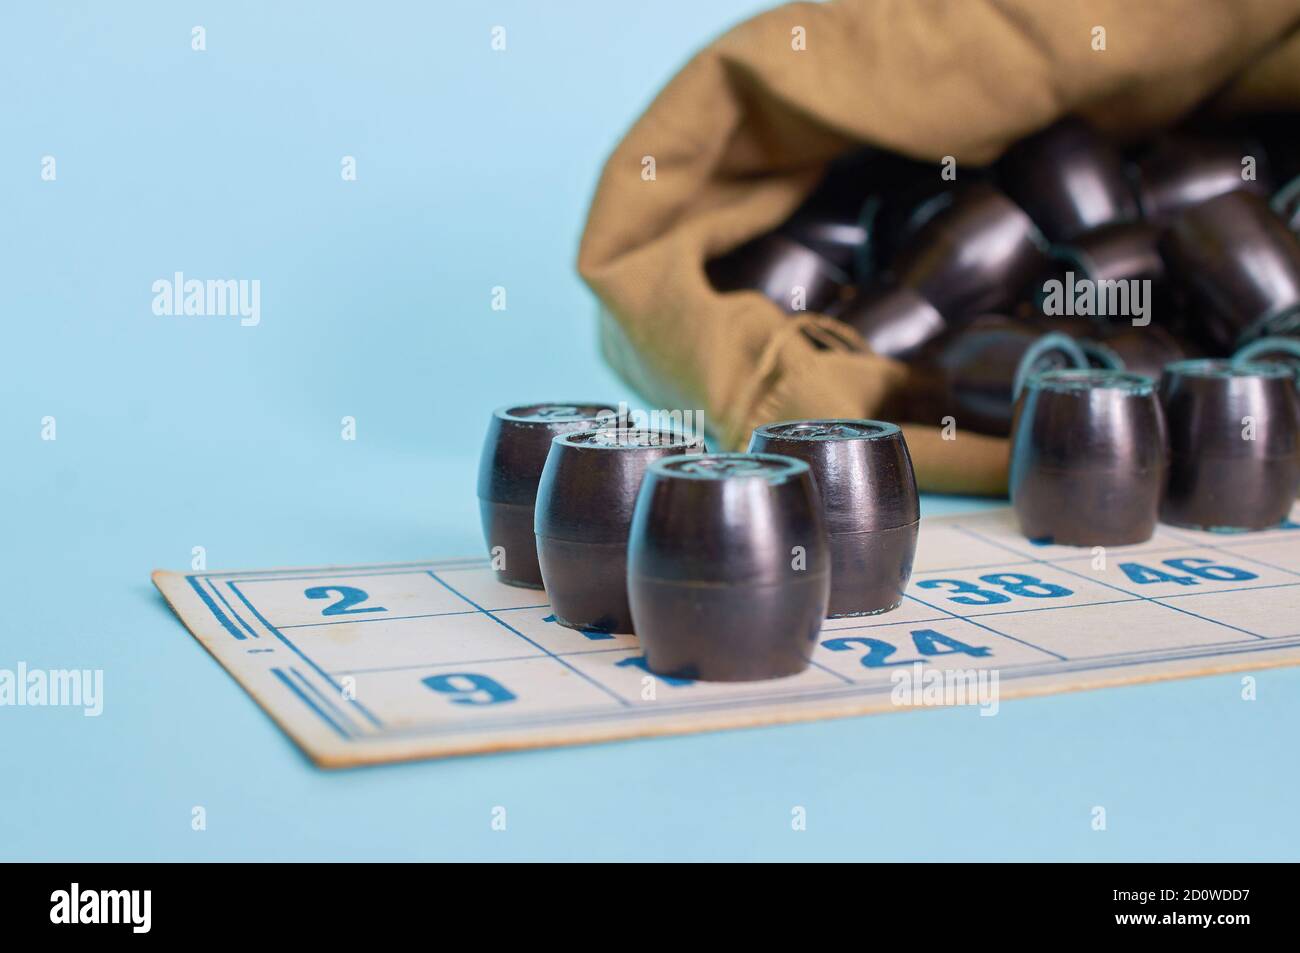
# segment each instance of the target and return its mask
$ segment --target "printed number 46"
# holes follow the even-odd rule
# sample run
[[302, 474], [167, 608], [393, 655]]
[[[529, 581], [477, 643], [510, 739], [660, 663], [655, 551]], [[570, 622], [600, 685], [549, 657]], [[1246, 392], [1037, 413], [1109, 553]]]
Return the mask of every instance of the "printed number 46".
[[1212, 559], [1187, 557], [1162, 560], [1163, 565], [1171, 569], [1192, 574], [1184, 575], [1135, 562], [1121, 563], [1119, 567], [1132, 582], [1140, 584], [1163, 583], [1167, 582], [1186, 586], [1199, 584], [1200, 580], [1215, 581], [1244, 581], [1258, 578], [1257, 574], [1236, 567], [1214, 564]]

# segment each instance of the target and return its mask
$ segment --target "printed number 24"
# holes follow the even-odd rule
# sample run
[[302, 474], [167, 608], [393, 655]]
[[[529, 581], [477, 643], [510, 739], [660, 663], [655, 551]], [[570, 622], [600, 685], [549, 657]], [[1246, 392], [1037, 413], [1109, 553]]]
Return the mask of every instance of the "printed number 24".
[[[992, 654], [991, 649], [983, 646], [974, 646], [932, 629], [917, 629], [910, 632], [915, 648], [921, 656], [930, 657], [953, 654], [963, 654], [975, 657], [986, 657]], [[822, 646], [832, 651], [847, 651], [859, 646], [867, 649], [867, 653], [859, 660], [864, 667], [873, 668], [912, 664], [915, 660], [888, 661], [889, 657], [895, 654], [897, 647], [889, 642], [874, 638], [856, 636], [843, 638], [835, 638], [823, 641]]]

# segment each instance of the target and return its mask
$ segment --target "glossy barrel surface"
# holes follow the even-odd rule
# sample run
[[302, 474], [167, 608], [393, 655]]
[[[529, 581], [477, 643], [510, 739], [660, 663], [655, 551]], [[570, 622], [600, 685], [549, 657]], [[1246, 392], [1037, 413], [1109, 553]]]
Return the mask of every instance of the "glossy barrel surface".
[[537, 487], [554, 437], [560, 434], [609, 426], [616, 418], [614, 411], [597, 402], [558, 402], [508, 406], [495, 410], [481, 452], [477, 486], [484, 537], [499, 581], [527, 588], [542, 588], [542, 580], [536, 552], [533, 522]]
[[892, 269], [898, 283], [916, 290], [949, 320], [1001, 309], [1014, 300], [1044, 267], [1046, 242], [1030, 217], [1005, 195], [983, 182], [962, 190], [948, 206], [917, 231], [901, 249]]
[[913, 419], [936, 423], [946, 416], [954, 417], [957, 427], [1003, 437], [1010, 433], [1016, 396], [1030, 376], [1049, 370], [1088, 367], [1087, 357], [1072, 338], [1060, 333], [1044, 333], [1031, 326], [994, 315], [985, 315], [936, 343], [933, 351], [926, 354], [910, 384]]
[[788, 457], [762, 454], [719, 454], [661, 460], [649, 468], [637, 501], [629, 543], [628, 589], [633, 620], [650, 671], [664, 676], [717, 681], [755, 680], [794, 674], [806, 668], [828, 607], [831, 559], [820, 501], [808, 465]]
[[1131, 545], [1149, 539], [1154, 530], [1167, 470], [1168, 446], [1164, 420], [1151, 379], [1117, 370], [1051, 371], [1031, 379], [1018, 401], [1012, 439], [1010, 482], [1011, 500], [1023, 533], [1029, 539], [1079, 546]]
[[1136, 221], [1139, 216], [1137, 200], [1126, 176], [1122, 158], [1114, 146], [1081, 119], [1070, 117], [1020, 141], [1009, 149], [998, 164], [999, 181], [1007, 192], [1030, 216], [1052, 241], [1066, 241], [1099, 226], [1120, 222]]
[[854, 419], [823, 419], [774, 423], [757, 428], [751, 437], [750, 452], [783, 454], [807, 462], [819, 489], [831, 550], [832, 575], [829, 617], [879, 614], [900, 604], [911, 572], [919, 523], [919, 500], [910, 456], [901, 431], [896, 425], [881, 421]]
[[1300, 489], [1300, 409], [1293, 370], [1282, 364], [1200, 360], [1169, 364], [1160, 382], [1160, 396], [1168, 427], [1171, 451], [1169, 480], [1161, 509], [1161, 519], [1174, 524], [1212, 530], [1252, 530], [1274, 526], [1285, 520]]
[[751, 241], [724, 255], [709, 261], [706, 266], [708, 277], [718, 291], [754, 290], [762, 294], [789, 314], [800, 312], [823, 312], [837, 303], [847, 292], [852, 278], [820, 254], [782, 235], [770, 234]]
[[536, 500], [534, 525], [541, 575], [553, 613], [560, 624], [584, 631], [618, 633], [633, 632], [626, 587], [627, 543], [637, 496], [646, 471], [656, 460], [704, 451], [703, 441], [674, 432], [623, 428], [576, 432], [554, 437], [541, 477]]

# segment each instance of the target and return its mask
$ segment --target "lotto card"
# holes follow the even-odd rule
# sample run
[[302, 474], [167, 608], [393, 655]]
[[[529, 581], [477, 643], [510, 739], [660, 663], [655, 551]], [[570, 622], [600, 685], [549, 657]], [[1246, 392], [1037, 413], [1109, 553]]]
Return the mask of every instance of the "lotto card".
[[1300, 663], [1300, 511], [1282, 528], [1260, 533], [1216, 534], [1164, 527], [1142, 545], [1092, 550], [1037, 544], [1018, 534], [1010, 509], [923, 520], [914, 572], [902, 606], [885, 614], [827, 621], [808, 669], [797, 676], [762, 682], [719, 684], [660, 677], [647, 670], [635, 636], [579, 632], [556, 624], [542, 592], [500, 585], [483, 559], [447, 559], [405, 564], [201, 573], [156, 572], [153, 581], [190, 631], [318, 765], [332, 767], [713, 730], [956, 704], [978, 705], [985, 714], [1020, 696]]

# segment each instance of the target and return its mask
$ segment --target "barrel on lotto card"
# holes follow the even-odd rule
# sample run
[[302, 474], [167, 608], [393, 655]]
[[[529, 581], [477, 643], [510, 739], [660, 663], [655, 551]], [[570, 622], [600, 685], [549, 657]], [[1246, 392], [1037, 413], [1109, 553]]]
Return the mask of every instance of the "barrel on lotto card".
[[613, 428], [565, 434], [554, 438], [538, 488], [534, 524], [541, 575], [556, 620], [565, 626], [590, 632], [629, 633], [633, 631], [627, 595], [627, 542], [637, 495], [647, 468], [657, 460], [705, 451], [700, 440], [672, 431]]
[[791, 457], [763, 454], [718, 454], [675, 457], [651, 464], [638, 496], [629, 542], [628, 588], [634, 625], [649, 669], [657, 674], [712, 681], [741, 681], [774, 678], [798, 673], [808, 666], [829, 603], [830, 559], [821, 505], [808, 465]]
[[1012, 437], [1010, 476], [1011, 499], [1023, 533], [1029, 539], [1075, 546], [1110, 546], [1140, 543], [1154, 532], [1167, 470], [1168, 451], [1165, 424], [1152, 379], [1116, 370], [1052, 370], [1030, 379], [1018, 401]]
[[541, 589], [542, 580], [535, 547], [534, 508], [538, 484], [553, 438], [560, 434], [608, 426], [616, 420], [614, 412], [595, 402], [543, 403], [504, 407], [494, 411], [481, 455], [478, 479], [478, 493], [483, 530], [498, 581], [516, 586]]
[[1277, 525], [1287, 517], [1300, 487], [1300, 410], [1293, 371], [1283, 364], [1206, 360], [1170, 363], [1160, 381], [1159, 392], [1168, 427], [1171, 453], [1169, 480], [1160, 513], [1166, 523], [1211, 530], [1255, 530]]
[[819, 491], [831, 554], [831, 590], [828, 614], [831, 618], [877, 614], [898, 607], [911, 574], [919, 526], [919, 500], [911, 459], [900, 428], [889, 422], [856, 419], [826, 419], [773, 423], [754, 429], [749, 448], [750, 452], [781, 454], [807, 462]]

